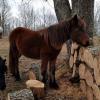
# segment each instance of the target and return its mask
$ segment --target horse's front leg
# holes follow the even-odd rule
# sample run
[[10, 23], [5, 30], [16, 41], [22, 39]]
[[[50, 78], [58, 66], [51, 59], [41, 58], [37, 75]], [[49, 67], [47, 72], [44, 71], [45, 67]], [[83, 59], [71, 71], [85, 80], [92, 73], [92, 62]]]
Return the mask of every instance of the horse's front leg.
[[47, 71], [48, 59], [42, 59], [41, 68], [41, 72], [43, 79], [42, 77], [42, 82], [46, 83], [48, 78]]
[[49, 81], [49, 85], [51, 88], [58, 89], [59, 87], [56, 81], [55, 77], [55, 73], [56, 67], [55, 68], [56, 59], [52, 60], [50, 60], [49, 63], [49, 74], [50, 76]]

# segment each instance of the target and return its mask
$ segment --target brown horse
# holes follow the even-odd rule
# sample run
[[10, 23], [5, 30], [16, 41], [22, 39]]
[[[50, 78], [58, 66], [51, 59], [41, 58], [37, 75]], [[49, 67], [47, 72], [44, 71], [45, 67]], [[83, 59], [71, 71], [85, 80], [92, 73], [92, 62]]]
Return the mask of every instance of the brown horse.
[[23, 55], [30, 58], [41, 59], [41, 73], [43, 77], [42, 81], [45, 83], [46, 83], [47, 79], [47, 66], [49, 62], [49, 74], [50, 72], [49, 79], [49, 83], [50, 87], [57, 88], [58, 88], [58, 86], [55, 79], [55, 65], [57, 57], [61, 50], [64, 43], [65, 42], [69, 39], [71, 39], [79, 44], [84, 46], [88, 46], [89, 44], [89, 37], [87, 33], [86, 32], [86, 24], [82, 17], [81, 19], [79, 16], [75, 15], [75, 16], [71, 18], [71, 19], [67, 21], [63, 21], [57, 24], [51, 26], [47, 28], [39, 30], [40, 31], [32, 31], [32, 30], [20, 27], [17, 28], [12, 31], [9, 38], [10, 43], [9, 60], [9, 67], [10, 71], [14, 76], [16, 79], [16, 80], [20, 79], [19, 71], [18, 66], [18, 60], [21, 55]]

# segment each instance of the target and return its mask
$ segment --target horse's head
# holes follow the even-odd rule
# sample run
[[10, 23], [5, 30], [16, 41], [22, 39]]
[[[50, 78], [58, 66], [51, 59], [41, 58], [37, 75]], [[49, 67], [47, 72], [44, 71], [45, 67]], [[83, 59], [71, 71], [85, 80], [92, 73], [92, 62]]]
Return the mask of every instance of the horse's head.
[[6, 87], [5, 76], [6, 71], [7, 73], [7, 68], [6, 63], [5, 65], [6, 60], [0, 57], [0, 90], [4, 90]]
[[83, 17], [82, 18], [76, 15], [70, 20], [70, 27], [71, 37], [72, 41], [77, 43], [83, 46], [88, 46], [89, 44], [89, 36], [86, 30], [86, 24]]

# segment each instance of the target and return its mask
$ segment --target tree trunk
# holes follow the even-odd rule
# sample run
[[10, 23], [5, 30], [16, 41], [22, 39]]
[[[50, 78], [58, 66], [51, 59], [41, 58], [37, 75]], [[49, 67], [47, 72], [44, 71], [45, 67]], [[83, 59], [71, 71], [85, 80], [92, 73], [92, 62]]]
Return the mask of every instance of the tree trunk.
[[79, 1], [81, 0], [72, 0], [72, 15], [78, 14], [79, 16]]
[[84, 16], [85, 20], [87, 24], [87, 29], [90, 37], [93, 37], [94, 25], [94, 0], [79, 0], [79, 12], [80, 16]]
[[54, 5], [56, 14], [58, 21], [64, 20], [70, 18], [71, 16], [71, 10], [70, 5], [68, 0], [54, 0]]

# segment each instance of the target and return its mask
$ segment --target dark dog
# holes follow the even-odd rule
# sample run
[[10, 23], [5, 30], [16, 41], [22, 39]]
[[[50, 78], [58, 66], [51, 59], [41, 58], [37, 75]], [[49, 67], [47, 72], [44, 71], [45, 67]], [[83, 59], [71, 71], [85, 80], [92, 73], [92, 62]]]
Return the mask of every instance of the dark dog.
[[4, 91], [3, 90], [6, 88], [5, 75], [6, 71], [7, 73], [7, 67], [5, 63], [6, 61], [6, 59], [3, 59], [1, 56], [0, 58], [0, 90]]

